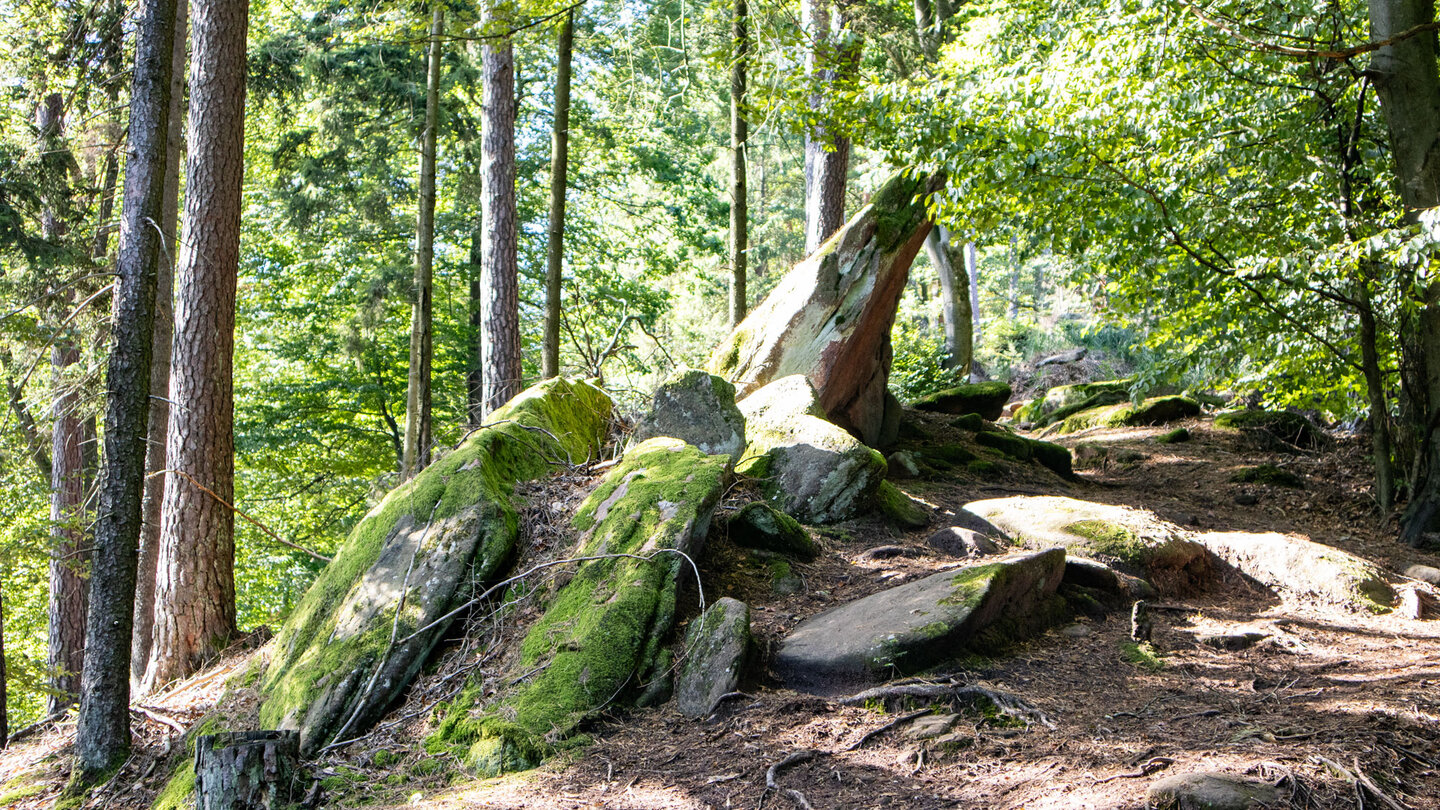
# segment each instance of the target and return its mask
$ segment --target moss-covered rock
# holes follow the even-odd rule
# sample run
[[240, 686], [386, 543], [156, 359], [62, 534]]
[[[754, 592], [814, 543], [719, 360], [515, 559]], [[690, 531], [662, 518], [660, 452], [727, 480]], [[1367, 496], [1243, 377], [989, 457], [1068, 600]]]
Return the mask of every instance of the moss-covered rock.
[[1050, 429], [1064, 434], [1097, 427], [1122, 427], [1159, 425], [1199, 415], [1200, 409], [1199, 402], [1180, 396], [1152, 397], [1138, 404], [1119, 404], [1085, 410], [1068, 417]]
[[975, 432], [979, 432], [987, 429], [987, 424], [985, 419], [978, 413], [968, 413], [950, 421], [950, 425], [955, 428]]
[[1173, 444], [1186, 442], [1190, 441], [1192, 437], [1190, 431], [1184, 427], [1179, 427], [1172, 430], [1159, 434], [1154, 437], [1155, 442], [1161, 444]]
[[1321, 449], [1326, 443], [1326, 437], [1312, 422], [1298, 414], [1282, 411], [1242, 410], [1223, 413], [1216, 416], [1214, 422], [1215, 427], [1241, 433], [1252, 443], [1263, 449], [1284, 451]]
[[686, 634], [684, 664], [679, 676], [676, 693], [676, 709], [686, 716], [696, 718], [710, 714], [721, 697], [736, 690], [751, 647], [749, 608], [745, 603], [726, 597], [711, 605], [691, 624]]
[[735, 404], [735, 387], [724, 379], [699, 370], [685, 370], [674, 375], [657, 388], [650, 407], [637, 425], [631, 440], [634, 445], [659, 436], [670, 436], [696, 446], [707, 454], [724, 454], [738, 460], [745, 446], [745, 419]]
[[883, 514], [897, 525], [908, 529], [921, 528], [929, 524], [930, 510], [915, 500], [888, 481], [883, 481], [876, 491], [876, 506]]
[[1033, 460], [1062, 476], [1068, 478], [1073, 475], [1071, 454], [1069, 450], [1059, 445], [1001, 431], [988, 431], [975, 434], [976, 444], [993, 448], [1013, 459], [1024, 461]]
[[1241, 468], [1231, 475], [1230, 480], [1236, 483], [1252, 483], [1298, 489], [1304, 489], [1304, 479], [1295, 473], [1272, 464], [1267, 463], [1259, 465]]
[[706, 369], [734, 382], [742, 398], [777, 379], [794, 374], [805, 374], [819, 393], [819, 399], [829, 417], [873, 446], [879, 445], [885, 426], [885, 399], [891, 355], [890, 337], [899, 300], [912, 262], [931, 226], [924, 199], [943, 184], [943, 177], [902, 171], [884, 182], [866, 205], [810, 256], [793, 268], [712, 353]]
[[950, 414], [977, 414], [984, 419], [994, 420], [1000, 418], [1005, 405], [1013, 392], [1007, 383], [1000, 381], [989, 381], [960, 385], [922, 398], [912, 403], [915, 409]]
[[[606, 393], [586, 383], [553, 379], [527, 390], [490, 416], [491, 424], [408, 482], [394, 489], [361, 521], [276, 635], [273, 656], [259, 683], [262, 700], [260, 715], [264, 727], [300, 729], [302, 753], [309, 756], [349, 722], [348, 734], [366, 729], [405, 689], [450, 624], [440, 619], [498, 576], [511, 558], [518, 531], [516, 513], [510, 499], [514, 483], [546, 475], [555, 463], [577, 463], [596, 456], [609, 430], [612, 405]], [[396, 646], [388, 643], [401, 603]]]
[[1118, 570], [1147, 578], [1163, 591], [1186, 593], [1206, 584], [1212, 572], [1205, 549], [1176, 527], [1143, 510], [1055, 496], [1021, 496], [972, 502], [964, 509], [983, 518], [1011, 535], [1012, 540], [1026, 547], [1038, 549], [1062, 546], [1072, 555], [1089, 557], [1115, 566]]
[[776, 552], [810, 560], [818, 556], [820, 550], [803, 526], [793, 518], [762, 502], [751, 502], [725, 519], [725, 523], [730, 541], [743, 547]]
[[897, 673], [912, 673], [976, 650], [989, 651], [1043, 628], [1062, 618], [1064, 603], [1054, 595], [1062, 577], [1066, 557], [1059, 548], [937, 574], [856, 600], [804, 620], [786, 637], [775, 659], [775, 671], [792, 687], [825, 695], [890, 678]]
[[707, 454], [674, 438], [654, 438], [632, 448], [582, 504], [571, 524], [582, 534], [572, 556], [627, 555], [584, 562], [554, 596], [521, 645], [517, 672], [504, 680], [509, 686], [475, 717], [478, 690], [462, 696], [446, 709], [446, 717], [427, 743], [433, 748], [467, 745], [466, 763], [474, 772], [488, 775], [532, 764], [573, 733], [578, 724], [650, 677], [662, 639], [673, 625], [679, 576], [691, 568], [683, 555], [696, 558], [728, 478], [729, 456]]
[[794, 375], [776, 380], [740, 402], [740, 409], [746, 415], [749, 443], [736, 472], [758, 479], [763, 492], [771, 504], [803, 523], [826, 524], [848, 519], [870, 506], [887, 469], [885, 458], [824, 418], [825, 413], [812, 386], [803, 375]]
[[1369, 561], [1338, 549], [1298, 537], [1275, 533], [1213, 532], [1196, 535], [1195, 540], [1221, 559], [1247, 576], [1271, 588], [1284, 598], [1305, 601], [1319, 601], [1367, 612], [1388, 611], [1395, 603], [1395, 592], [1384, 570]]

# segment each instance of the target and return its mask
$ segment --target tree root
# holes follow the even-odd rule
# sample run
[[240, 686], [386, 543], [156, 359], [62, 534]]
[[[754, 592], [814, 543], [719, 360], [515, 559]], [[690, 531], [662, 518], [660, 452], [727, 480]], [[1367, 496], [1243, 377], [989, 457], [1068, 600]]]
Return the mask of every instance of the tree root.
[[918, 682], [892, 684], [869, 689], [838, 701], [844, 706], [863, 706], [873, 701], [889, 702], [909, 698], [934, 701], [945, 698], [953, 705], [972, 702], [979, 697], [990, 701], [1001, 713], [1024, 721], [1027, 725], [1037, 722], [1052, 730], [1057, 727], [1048, 717], [1019, 697], [979, 686], [962, 684], [952, 680], [944, 683]]
[[808, 749], [792, 753], [769, 767], [766, 772], [766, 790], [779, 792], [784, 794], [802, 810], [814, 810], [803, 793], [797, 790], [780, 788], [776, 781], [777, 774], [786, 768], [811, 760], [823, 752]]

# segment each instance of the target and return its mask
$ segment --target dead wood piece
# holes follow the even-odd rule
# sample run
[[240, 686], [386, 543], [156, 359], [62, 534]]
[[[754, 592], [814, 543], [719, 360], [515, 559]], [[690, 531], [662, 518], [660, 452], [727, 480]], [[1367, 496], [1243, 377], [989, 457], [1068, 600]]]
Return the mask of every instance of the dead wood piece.
[[813, 759], [822, 752], [807, 749], [792, 753], [769, 767], [766, 772], [766, 790], [780, 792], [789, 798], [802, 810], [814, 810], [803, 793], [793, 789], [781, 789], [775, 780], [779, 772], [787, 768]]
[[195, 793], [197, 810], [277, 810], [291, 803], [296, 783], [300, 780], [299, 752], [299, 731], [251, 731], [222, 733], [198, 737], [195, 749]]
[[1169, 767], [1175, 761], [1168, 757], [1153, 757], [1143, 765], [1135, 772], [1116, 774], [1102, 779], [1096, 780], [1094, 784], [1103, 784], [1120, 779], [1143, 778]]

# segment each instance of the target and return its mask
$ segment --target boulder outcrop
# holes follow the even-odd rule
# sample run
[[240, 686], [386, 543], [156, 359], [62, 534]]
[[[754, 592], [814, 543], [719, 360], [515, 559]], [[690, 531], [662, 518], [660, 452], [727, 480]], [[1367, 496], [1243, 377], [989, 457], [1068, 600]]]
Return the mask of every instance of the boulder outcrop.
[[686, 717], [699, 718], [710, 714], [721, 697], [736, 690], [751, 647], [749, 608], [745, 603], [726, 597], [711, 605], [692, 623], [686, 634], [685, 649], [685, 662], [679, 677], [676, 692], [676, 708]]
[[724, 379], [699, 370], [685, 370], [668, 379], [657, 388], [650, 407], [636, 426], [631, 441], [637, 445], [649, 439], [661, 436], [673, 437], [693, 445], [708, 454], [726, 454], [737, 460], [745, 447], [745, 418], [736, 406], [734, 386]]

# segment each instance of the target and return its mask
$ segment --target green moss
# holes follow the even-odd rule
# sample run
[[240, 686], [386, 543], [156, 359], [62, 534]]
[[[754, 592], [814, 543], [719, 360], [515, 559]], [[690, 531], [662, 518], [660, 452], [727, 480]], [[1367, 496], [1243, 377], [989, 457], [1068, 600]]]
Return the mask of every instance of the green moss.
[[999, 381], [989, 381], [978, 383], [960, 385], [916, 400], [912, 404], [916, 409], [956, 414], [979, 414], [982, 418], [987, 414], [997, 417], [1012, 393], [1012, 389], [1007, 383]]
[[793, 576], [793, 570], [789, 562], [783, 559], [776, 558], [768, 561], [767, 566], [772, 584]]
[[991, 461], [978, 459], [969, 462], [965, 465], [966, 471], [974, 475], [982, 477], [989, 477], [999, 474], [1002, 470], [1001, 464]]
[[979, 432], [985, 430], [986, 426], [985, 419], [976, 413], [971, 413], [959, 417], [951, 421], [950, 425], [955, 428], [975, 432]]
[[274, 728], [304, 712], [335, 675], [375, 662], [389, 643], [390, 620], [373, 621], [369, 630], [347, 638], [334, 639], [340, 609], [398, 527], [467, 516], [478, 522], [481, 538], [474, 561], [473, 582], [490, 580], [509, 558], [518, 532], [517, 517], [508, 499], [514, 483], [549, 473], [553, 462], [575, 462], [596, 455], [609, 429], [611, 405], [606, 393], [588, 384], [555, 378], [528, 389], [489, 417], [492, 426], [477, 432], [461, 446], [388, 494], [353, 530], [344, 545], [307, 592], [274, 641], [277, 653], [261, 680], [261, 723]]
[[1231, 475], [1230, 480], [1236, 483], [1253, 483], [1299, 489], [1304, 489], [1304, 480], [1295, 473], [1272, 464], [1267, 463], [1256, 466], [1241, 468]]
[[921, 528], [929, 523], [929, 512], [920, 504], [888, 481], [882, 481], [876, 491], [876, 505], [881, 512], [898, 525], [907, 528]]
[[1149, 642], [1139, 643], [1129, 640], [1122, 640], [1119, 645], [1121, 656], [1124, 661], [1144, 670], [1154, 672], [1164, 668], [1164, 662], [1155, 649]]
[[9, 806], [22, 800], [41, 794], [48, 789], [48, 785], [42, 782], [14, 785], [22, 780], [17, 779], [9, 781], [4, 787], [7, 791], [0, 795], [0, 806]]
[[1036, 420], [1036, 427], [1044, 427], [1064, 421], [1072, 416], [1091, 409], [1124, 404], [1129, 402], [1129, 396], [1128, 391], [1120, 390], [1102, 390], [1083, 399], [1058, 408], [1046, 415]]
[[901, 169], [881, 185], [871, 197], [870, 206], [876, 223], [875, 240], [879, 253], [886, 254], [894, 252], [922, 226], [927, 216], [925, 202], [931, 181], [931, 175], [912, 169]]
[[962, 465], [976, 459], [975, 454], [963, 445], [957, 444], [949, 444], [925, 449], [920, 452], [924, 461], [932, 466], [944, 469], [949, 469], [956, 465]]
[[1184, 427], [1180, 427], [1153, 437], [1155, 442], [1161, 444], [1170, 444], [1187, 442], [1192, 438], [1189, 430]]
[[940, 604], [965, 606], [972, 609], [977, 606], [987, 591], [992, 580], [998, 575], [1003, 575], [1007, 570], [1007, 566], [999, 563], [965, 567], [950, 580], [951, 594], [940, 600]]
[[1068, 478], [1073, 476], [1072, 459], [1070, 451], [1065, 447], [1048, 442], [1026, 438], [1032, 457], [1039, 463], [1062, 477]]
[[1064, 526], [1064, 530], [1073, 535], [1088, 540], [1087, 546], [1096, 553], [1108, 556], [1137, 567], [1143, 567], [1150, 557], [1150, 550], [1141, 538], [1124, 526], [1102, 520], [1084, 520]]
[[195, 774], [193, 758], [187, 757], [179, 766], [151, 805], [151, 810], [190, 810], [194, 803], [193, 797], [195, 782]]
[[1084, 410], [1065, 419], [1059, 423], [1059, 432], [1068, 433], [1098, 427], [1152, 426], [1200, 414], [1200, 405], [1193, 400], [1179, 396], [1152, 397], [1138, 404], [1120, 404]]
[[1033, 456], [1033, 447], [1031, 441], [1023, 437], [1008, 433], [996, 432], [983, 432], [976, 435], [975, 439], [978, 444], [996, 449], [1008, 457], [1018, 460], [1030, 460]]

